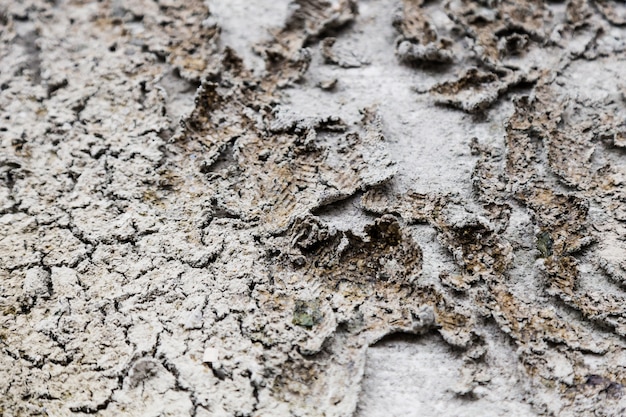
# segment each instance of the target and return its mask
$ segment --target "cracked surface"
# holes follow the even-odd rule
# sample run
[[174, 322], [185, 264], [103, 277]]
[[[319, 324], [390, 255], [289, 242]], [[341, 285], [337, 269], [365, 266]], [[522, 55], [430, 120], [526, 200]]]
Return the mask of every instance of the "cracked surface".
[[0, 1], [0, 342], [0, 415], [282, 416], [477, 415], [563, 416], [623, 414], [626, 360], [625, 261], [626, 34], [624, 2], [604, 0], [533, 1], [305, 0], [270, 2], [141, 0], [61, 1], [26, 0], [21, 2]]

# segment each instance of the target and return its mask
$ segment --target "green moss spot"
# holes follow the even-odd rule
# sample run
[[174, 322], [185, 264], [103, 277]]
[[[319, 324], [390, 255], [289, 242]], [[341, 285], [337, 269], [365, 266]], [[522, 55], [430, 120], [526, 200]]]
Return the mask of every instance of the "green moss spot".
[[300, 326], [310, 328], [317, 324], [321, 322], [322, 318], [322, 314], [319, 308], [319, 303], [315, 301], [308, 301], [296, 300], [293, 316], [292, 323]]
[[542, 232], [537, 235], [537, 239], [536, 246], [540, 253], [541, 253], [541, 257], [545, 258], [551, 256], [553, 252], [553, 240], [548, 232]]

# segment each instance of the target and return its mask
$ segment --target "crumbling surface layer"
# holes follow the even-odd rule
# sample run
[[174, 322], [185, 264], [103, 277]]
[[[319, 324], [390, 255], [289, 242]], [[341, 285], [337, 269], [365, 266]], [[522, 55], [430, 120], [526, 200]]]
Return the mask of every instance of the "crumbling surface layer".
[[617, 416], [626, 414], [626, 162], [626, 7], [622, 1], [402, 0], [186, 1], [162, 0], [0, 0], [0, 416], [399, 416], [414, 415]]

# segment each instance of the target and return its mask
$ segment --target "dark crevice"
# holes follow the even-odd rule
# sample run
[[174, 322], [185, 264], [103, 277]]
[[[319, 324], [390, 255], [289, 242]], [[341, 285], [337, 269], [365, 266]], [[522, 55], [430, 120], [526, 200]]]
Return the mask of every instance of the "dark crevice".
[[[29, 72], [32, 78], [32, 82], [36, 85], [41, 84], [42, 61], [40, 55], [40, 49], [37, 45], [37, 41], [39, 37], [39, 34], [35, 29], [23, 35], [19, 35], [16, 39], [16, 43], [24, 48], [25, 52], [28, 57], [25, 66], [18, 68], [18, 75], [22, 75], [25, 71]], [[14, 15], [14, 19], [21, 20], [16, 18]]]

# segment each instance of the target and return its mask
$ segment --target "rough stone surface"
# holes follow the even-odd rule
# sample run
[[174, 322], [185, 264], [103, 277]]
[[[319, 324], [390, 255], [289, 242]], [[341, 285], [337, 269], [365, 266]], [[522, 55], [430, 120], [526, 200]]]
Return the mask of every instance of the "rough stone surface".
[[374, 416], [620, 416], [626, 413], [626, 11], [622, 1], [596, 0], [541, 1], [537, 0], [260, 0], [101, 0], [0, 0], [0, 415], [5, 416]]

